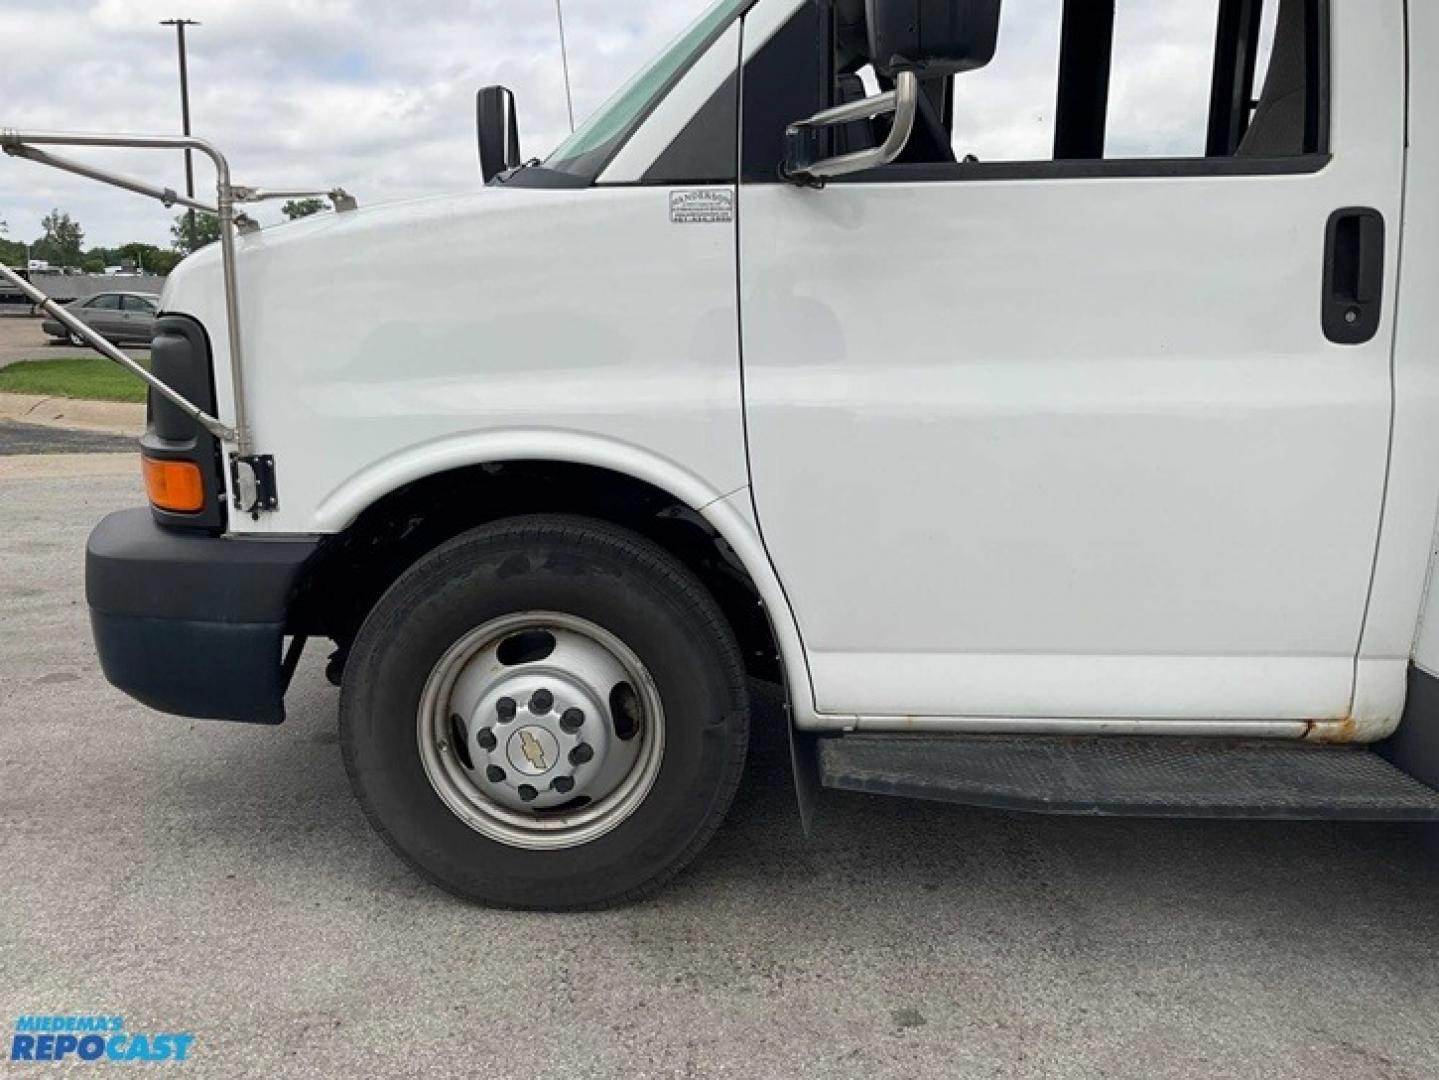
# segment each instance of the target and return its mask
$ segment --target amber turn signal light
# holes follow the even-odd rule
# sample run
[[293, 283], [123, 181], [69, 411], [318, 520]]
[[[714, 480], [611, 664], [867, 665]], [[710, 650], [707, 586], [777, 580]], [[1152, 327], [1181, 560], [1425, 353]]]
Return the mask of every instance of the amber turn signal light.
[[205, 502], [205, 493], [202, 475], [198, 465], [194, 462], [157, 460], [146, 457], [142, 458], [146, 490], [151, 503], [159, 510], [176, 513], [194, 513], [203, 509]]

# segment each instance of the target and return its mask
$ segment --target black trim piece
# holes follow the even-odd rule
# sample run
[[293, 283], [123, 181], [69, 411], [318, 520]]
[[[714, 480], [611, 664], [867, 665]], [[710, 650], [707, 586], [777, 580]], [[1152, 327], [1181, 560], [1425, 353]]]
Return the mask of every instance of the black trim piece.
[[292, 597], [304, 565], [318, 548], [319, 540], [218, 538], [160, 527], [143, 508], [108, 515], [90, 534], [86, 557], [86, 592], [94, 638], [103, 670], [110, 683], [151, 708], [187, 717], [275, 724], [284, 720], [281, 645]]
[[1262, 28], [1263, 0], [1221, 0], [1216, 37], [1215, 62], [1206, 148], [1208, 157], [1229, 157], [1237, 151], [1249, 126], [1255, 84], [1258, 46]]
[[1313, 154], [1300, 157], [1267, 159], [1114, 159], [1022, 162], [964, 162], [953, 164], [894, 164], [878, 169], [830, 179], [829, 184], [1041, 180], [1112, 179], [1167, 179], [1236, 176], [1301, 175], [1319, 173], [1333, 160], [1329, 154]]
[[1412, 665], [1409, 670], [1407, 700], [1400, 726], [1391, 738], [1377, 747], [1378, 752], [1397, 768], [1429, 786], [1439, 788], [1439, 679]]
[[1058, 160], [1100, 159], [1104, 157], [1113, 49], [1116, 5], [1113, 0], [1065, 0], [1062, 23], [1055, 130], [1054, 158]]
[[1376, 209], [1359, 207], [1338, 210], [1331, 215], [1326, 229], [1322, 305], [1322, 325], [1327, 338], [1337, 344], [1353, 346], [1367, 343], [1377, 335], [1383, 317], [1386, 256], [1386, 229], [1384, 216]]
[[284, 677], [281, 663], [282, 627], [278, 624], [233, 624], [117, 615], [91, 610], [91, 626], [103, 672], [110, 683], [150, 709], [182, 717], [275, 725], [284, 721]]
[[737, 145], [739, 126], [739, 78], [737, 69], [724, 82], [644, 174], [642, 182], [646, 184], [665, 185], [707, 183], [734, 184], [737, 176]]
[[819, 0], [809, 0], [749, 59], [742, 72], [740, 154], [742, 183], [782, 183], [781, 171], [786, 149], [785, 131], [791, 123], [820, 111], [830, 103], [830, 74], [816, 43], [829, 40], [828, 19], [822, 19]]
[[1046, 814], [1156, 818], [1439, 822], [1439, 792], [1367, 748], [1199, 739], [1048, 736], [923, 736], [919, 735], [850, 735], [822, 740], [820, 748], [821, 781], [828, 788]]
[[505, 174], [501, 174], [491, 181], [491, 185], [518, 188], [543, 189], [583, 189], [593, 185], [593, 178], [561, 172], [540, 166], [530, 166]]
[[318, 548], [319, 540], [217, 537], [159, 527], [145, 509], [115, 512], [101, 520], [88, 538], [86, 563], [86, 595], [90, 608], [107, 614], [228, 624], [283, 623], [302, 567]]
[[[143, 455], [161, 461], [192, 461], [200, 467], [206, 503], [200, 513], [180, 514], [151, 508], [156, 523], [173, 527], [202, 529], [216, 534], [224, 529], [227, 520], [223, 484], [222, 449], [217, 439], [152, 389], [147, 395], [148, 428], [139, 442]], [[158, 318], [151, 350], [151, 371], [209, 414], [216, 413], [216, 398], [211, 346], [202, 324], [186, 316], [166, 313]]]
[[1306, 115], [1305, 149], [1312, 153], [1326, 153], [1330, 151], [1332, 104], [1331, 49], [1332, 18], [1330, 0], [1307, 0], [1309, 7], [1307, 14], [1307, 25], [1309, 29], [1308, 54], [1311, 82], [1318, 87], [1309, 97]]

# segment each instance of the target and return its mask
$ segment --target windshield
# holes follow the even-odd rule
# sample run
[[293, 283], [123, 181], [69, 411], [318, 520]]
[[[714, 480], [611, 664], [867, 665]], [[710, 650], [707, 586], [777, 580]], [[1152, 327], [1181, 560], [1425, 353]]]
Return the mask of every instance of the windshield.
[[548, 169], [574, 174], [595, 174], [600, 169], [690, 65], [741, 12], [750, 5], [751, 0], [718, 0], [667, 49], [631, 80], [543, 162]]

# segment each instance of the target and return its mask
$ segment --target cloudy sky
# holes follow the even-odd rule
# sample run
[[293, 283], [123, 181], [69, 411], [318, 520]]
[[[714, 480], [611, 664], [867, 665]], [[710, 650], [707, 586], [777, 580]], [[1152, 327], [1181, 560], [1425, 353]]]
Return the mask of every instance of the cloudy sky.
[[[173, 15], [199, 19], [190, 39], [193, 129], [225, 149], [239, 182], [268, 186], [344, 184], [366, 203], [473, 187], [478, 181], [473, 132], [473, 94], [481, 84], [504, 82], [519, 95], [524, 154], [541, 156], [560, 141], [567, 127], [553, 0], [28, 0], [0, 0], [0, 126], [163, 133], [179, 128], [174, 31], [156, 24]], [[1129, 153], [1197, 153], [1203, 121], [1217, 0], [1120, 0], [1111, 149]], [[1007, 0], [999, 57], [990, 69], [964, 77], [959, 97], [958, 148], [990, 160], [1043, 156], [1051, 139], [1060, 0]], [[707, 5], [705, 0], [564, 0], [576, 107], [581, 120]], [[38, 237], [40, 217], [53, 206], [69, 211], [85, 228], [87, 244], [115, 245], [135, 238], [168, 245], [170, 215], [159, 205], [36, 166], [0, 156], [0, 219], [8, 220], [12, 240]], [[103, 159], [178, 188], [184, 176], [177, 156], [105, 152]], [[207, 170], [197, 161], [197, 182], [204, 187]]]

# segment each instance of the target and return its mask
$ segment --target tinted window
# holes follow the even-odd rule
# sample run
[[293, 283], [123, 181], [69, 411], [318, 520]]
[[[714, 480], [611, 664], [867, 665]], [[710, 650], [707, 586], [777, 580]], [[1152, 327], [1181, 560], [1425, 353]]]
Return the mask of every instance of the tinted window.
[[102, 294], [87, 302], [84, 307], [94, 310], [121, 310], [121, 297], [115, 294]]
[[124, 310], [132, 312], [150, 313], [153, 314], [156, 310], [154, 304], [144, 298], [133, 296], [127, 296], [123, 298], [123, 304]]

